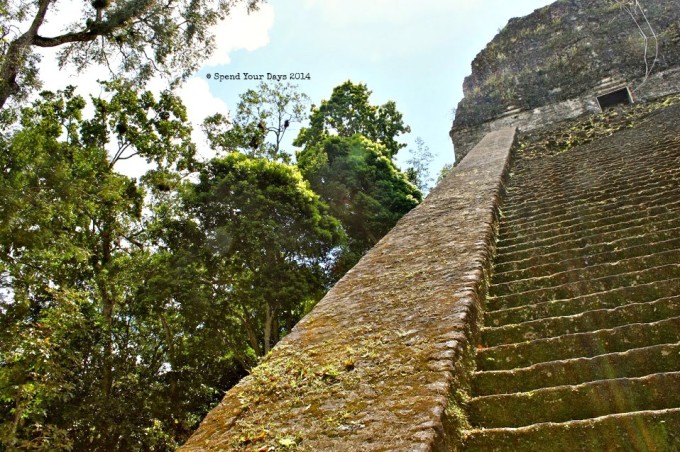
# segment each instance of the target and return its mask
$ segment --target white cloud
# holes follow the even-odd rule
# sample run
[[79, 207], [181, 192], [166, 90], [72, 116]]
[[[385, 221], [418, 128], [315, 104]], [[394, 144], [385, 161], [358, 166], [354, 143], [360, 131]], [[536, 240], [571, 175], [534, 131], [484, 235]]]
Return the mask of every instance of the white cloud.
[[256, 11], [248, 14], [245, 5], [241, 4], [233, 10], [228, 17], [214, 28], [216, 46], [215, 50], [204, 66], [213, 66], [224, 65], [230, 62], [229, 53], [235, 50], [242, 49], [250, 51], [266, 46], [269, 42], [269, 31], [272, 27], [274, 22], [274, 10], [269, 4], [264, 4]]
[[192, 139], [198, 149], [199, 156], [203, 158], [208, 159], [214, 156], [215, 152], [209, 148], [206, 137], [202, 130], [200, 129], [200, 125], [206, 117], [218, 113], [229, 116], [229, 109], [225, 102], [218, 98], [213, 96], [211, 92], [208, 84], [203, 78], [193, 77], [186, 82], [179, 90], [178, 92], [187, 108], [187, 112], [189, 119], [193, 126]]
[[37, 50], [42, 57], [40, 65], [40, 75], [43, 85], [43, 89], [53, 91], [64, 89], [67, 85], [72, 85], [76, 87], [78, 93], [84, 96], [93, 95], [98, 95], [101, 91], [101, 86], [97, 80], [106, 80], [110, 79], [110, 74], [107, 68], [97, 65], [93, 65], [78, 73], [72, 68], [67, 66], [60, 70], [57, 61], [57, 49], [51, 48]]
[[[247, 12], [247, 2], [241, 2], [233, 8], [228, 16], [221, 22], [214, 26], [212, 31], [215, 35], [216, 48], [212, 55], [205, 65], [212, 66], [230, 63], [229, 53], [234, 50], [243, 49], [251, 51], [269, 44], [269, 31], [274, 23], [274, 8], [267, 4], [262, 4], [259, 9], [251, 13]], [[82, 11], [84, 7], [90, 7], [87, 1], [84, 6], [81, 0], [61, 0], [51, 6], [47, 18], [40, 31], [44, 36], [54, 36], [64, 32], [74, 22], [74, 18]]]
[[[215, 38], [216, 47], [211, 57], [202, 66], [211, 66], [224, 65], [230, 62], [229, 53], [235, 50], [243, 49], [251, 51], [269, 44], [269, 31], [272, 27], [274, 22], [274, 10], [269, 4], [264, 4], [256, 11], [248, 13], [244, 2], [240, 4], [221, 22], [212, 28]], [[93, 65], [80, 73], [76, 73], [75, 69], [70, 66], [60, 69], [57, 64], [56, 57], [59, 47], [38, 50], [43, 57], [40, 66], [40, 72], [44, 85], [44, 89], [54, 90], [61, 89], [70, 84], [79, 87], [78, 91], [84, 95], [100, 92], [97, 79], [110, 79], [110, 73], [106, 67]], [[64, 32], [69, 24], [73, 19], [73, 11], [79, 11], [82, 7], [82, 3], [77, 0], [64, 0], [58, 3], [58, 8], [50, 9], [49, 19], [41, 29], [41, 34], [48, 36], [53, 36]], [[147, 89], [159, 88], [159, 83], [153, 81], [147, 84]], [[167, 85], [163, 84], [162, 89]]]

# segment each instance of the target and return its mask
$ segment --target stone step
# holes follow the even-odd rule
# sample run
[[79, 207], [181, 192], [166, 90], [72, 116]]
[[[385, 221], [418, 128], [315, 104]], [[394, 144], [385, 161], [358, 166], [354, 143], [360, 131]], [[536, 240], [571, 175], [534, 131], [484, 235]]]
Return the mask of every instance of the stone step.
[[651, 246], [680, 237], [680, 227], [671, 227], [644, 234], [639, 234], [599, 243], [586, 244], [580, 247], [554, 251], [541, 254], [525, 256], [530, 253], [524, 253], [525, 257], [521, 257], [516, 260], [510, 260], [507, 255], [505, 262], [494, 261], [494, 275], [499, 275], [508, 272], [518, 272], [540, 267], [544, 265], [558, 265], [562, 262], [573, 260], [583, 261], [586, 257], [618, 252], [616, 250], [644, 246]]
[[[597, 191], [610, 189], [610, 182], [619, 185], [629, 181], [627, 185], [622, 185], [623, 189], [643, 187], [648, 183], [660, 180], [659, 174], [672, 178], [680, 174], [680, 169], [673, 164], [680, 162], [680, 157], [676, 150], [657, 148], [655, 152], [643, 157], [639, 155], [634, 156], [637, 166], [633, 169], [625, 156], [621, 155], [614, 159], [609, 156], [599, 156], [584, 168], [578, 168], [572, 165], [562, 165], [559, 157], [550, 157], [529, 162], [516, 162], [509, 174], [513, 183], [507, 187], [507, 199], [518, 208], [529, 203], [551, 202], [549, 198], [542, 198], [543, 193], [552, 193], [558, 196], [570, 197], [581, 191], [586, 197], [597, 196]], [[593, 157], [597, 156], [598, 152], [594, 150]], [[536, 189], [545, 189], [542, 193]]]
[[[517, 164], [512, 168], [516, 173], [535, 171], [546, 172], [550, 170], [563, 173], [571, 168], [571, 180], [580, 174], [573, 169], [584, 169], [595, 174], [622, 166], [625, 170], [627, 161], [630, 168], [630, 161], [643, 164], [640, 168], [644, 168], [650, 164], [660, 164], [655, 158], [658, 154], [666, 154], [673, 151], [672, 146], [673, 137], [666, 134], [658, 136], [659, 140], [653, 143], [644, 140], [640, 140], [638, 136], [628, 134], [625, 139], [627, 146], [613, 144], [610, 136], [604, 136], [596, 137], [585, 146], [578, 146], [571, 149], [569, 155], [547, 155], [542, 158], [535, 154], [530, 156], [530, 149], [519, 156], [518, 160], [522, 165]], [[636, 143], [644, 147], [646, 153], [635, 152]], [[539, 184], [541, 180], [533, 181], [533, 185]], [[529, 155], [529, 159], [523, 159], [524, 155]], [[623, 135], [627, 131], [618, 131]], [[545, 182], [551, 182], [550, 178]]]
[[580, 268], [585, 265], [591, 266], [619, 261], [623, 259], [648, 255], [672, 249], [680, 249], [680, 228], [677, 228], [677, 236], [665, 241], [647, 243], [623, 248], [617, 247], [607, 252], [602, 252], [595, 254], [585, 254], [576, 258], [562, 260], [555, 262], [548, 262], [519, 270], [501, 272], [495, 271], [499, 268], [494, 266], [494, 273], [492, 279], [492, 284], [500, 284], [525, 279], [532, 277], [546, 276], [570, 269]]
[[481, 426], [485, 428], [518, 427], [547, 422], [563, 422], [591, 418], [618, 413], [675, 408], [680, 408], [680, 372], [668, 372], [633, 378], [622, 378], [602, 380], [575, 385], [568, 385], [539, 389], [527, 392], [476, 397], [469, 402], [468, 410], [470, 423], [475, 426]]
[[510, 217], [503, 213], [500, 228], [501, 236], [508, 239], [532, 231], [542, 231], [558, 225], [568, 225], [572, 222], [583, 222], [614, 215], [620, 215], [642, 211], [648, 208], [659, 206], [677, 206], [679, 193], [677, 186], [665, 190], [653, 189], [642, 195], [628, 198], [605, 201], [596, 203], [573, 206], [559, 205], [547, 211], [529, 215]]
[[668, 215], [672, 218], [658, 219], [651, 222], [643, 222], [629, 228], [612, 230], [600, 233], [588, 233], [555, 243], [551, 243], [543, 246], [526, 247], [522, 249], [504, 248], [498, 249], [495, 261], [500, 265], [510, 262], [530, 259], [562, 252], [565, 259], [584, 255], [580, 252], [585, 248], [589, 248], [593, 251], [612, 249], [611, 245], [618, 241], [632, 241], [637, 244], [650, 244], [649, 237], [652, 234], [678, 229], [680, 225], [680, 216]]
[[643, 209], [636, 205], [620, 208], [614, 211], [607, 211], [606, 215], [591, 214], [587, 216], [562, 219], [556, 223], [547, 223], [541, 226], [520, 229], [516, 227], [515, 232], [506, 234], [497, 241], [497, 247], [503, 248], [508, 247], [515, 247], [520, 250], [525, 244], [552, 238], [558, 230], [560, 236], [570, 237], [569, 236], [591, 230], [596, 228], [600, 230], [621, 224], [630, 224], [636, 221], [647, 220], [654, 218], [667, 219], [669, 214], [677, 214], [680, 210], [680, 200], [676, 200], [655, 204]]
[[502, 283], [493, 282], [488, 292], [492, 296], [499, 296], [525, 292], [536, 288], [547, 289], [570, 283], [575, 281], [592, 280], [638, 271], [646, 268], [659, 267], [669, 264], [680, 262], [680, 248], [676, 248], [640, 256], [593, 265], [586, 256], [579, 269], [579, 267], [543, 276], [538, 276]]
[[614, 290], [623, 287], [629, 287], [661, 280], [672, 279], [680, 277], [680, 263], [674, 263], [640, 270], [585, 280], [580, 280], [550, 287], [541, 287], [516, 293], [487, 297], [487, 310], [492, 311], [556, 300], [580, 297], [592, 294]]
[[525, 342], [478, 349], [477, 354], [477, 368], [482, 371], [493, 370], [504, 370], [521, 367], [527, 367], [538, 363], [582, 357], [591, 357], [603, 354], [618, 352], [654, 345], [676, 343], [680, 329], [680, 317], [672, 318], [650, 323], [636, 323], [603, 330], [570, 334], [552, 338], [544, 338]]
[[586, 257], [582, 263], [583, 266], [548, 275], [534, 277], [503, 283], [493, 283], [489, 291], [490, 296], [498, 296], [525, 292], [536, 288], [547, 289], [582, 280], [592, 280], [619, 275], [648, 268], [659, 267], [670, 264], [680, 264], [680, 248], [640, 256], [594, 265]]
[[542, 451], [657, 450], [680, 450], [680, 151], [680, 136], [676, 133], [656, 133], [657, 120], [653, 115], [642, 120], [654, 138], [624, 130], [605, 140], [595, 139], [566, 153], [539, 154], [530, 148], [516, 155], [504, 193], [494, 261], [476, 356], [477, 371], [473, 373], [468, 413], [473, 428], [467, 432], [464, 450]]
[[[680, 201], [674, 209], [658, 208], [665, 211], [656, 215], [635, 217], [629, 216], [624, 218], [616, 216], [600, 220], [596, 223], [584, 223], [574, 230], [562, 231], [559, 227], [553, 231], [531, 241], [525, 241], [512, 245], [497, 244], [497, 251], [499, 262], [507, 262], [507, 256], [523, 252], [529, 255], [536, 255], [536, 250], [541, 251], [557, 246], [557, 249], [567, 250], [575, 246], [579, 247], [584, 239], [589, 243], [604, 243], [630, 235], [634, 236], [644, 232], [657, 230], [663, 225], [665, 229], [680, 227]], [[597, 237], [606, 237], [601, 240]]]
[[[664, 149], [664, 145], [675, 146], [667, 138], [663, 144], [645, 150], [653, 151], [642, 155], [638, 154], [630, 156], [620, 154], [613, 158], [612, 156], [618, 154], [618, 150], [590, 148], [585, 153], [583, 147], [577, 151], [583, 157], [588, 153], [586, 166], [580, 168], [571, 164], [562, 166], [559, 157], [554, 156], [544, 159], [534, 159], [528, 162], [517, 161], [510, 173], [513, 183], [507, 187], [507, 199], [510, 203], [520, 205], [527, 202], [540, 202], [547, 199], [542, 196], [546, 193], [572, 195], [581, 191], [586, 196], [593, 196], [598, 190], [606, 190], [610, 181], [616, 183], [631, 181], [628, 187], [644, 186], [648, 181], [658, 180], [658, 174], [666, 174], [673, 178], [679, 173], [678, 163], [680, 159], [676, 149]], [[628, 159], [634, 159], [636, 166], [632, 169]]]
[[[637, 168], [631, 169], [629, 163], [621, 160], [607, 161], [599, 160], [588, 168], [586, 177], [574, 178], [577, 169], [572, 166], [561, 167], [556, 160], [550, 158], [543, 161], [535, 160], [528, 166], [520, 163], [513, 168], [510, 175], [514, 183], [507, 187], [506, 206], [508, 212], [519, 211], [525, 207], [544, 205], [556, 201], [578, 200], [578, 195], [588, 198], [598, 198], [603, 193], [613, 193], [615, 198], [618, 193], [617, 188], [630, 194], [632, 189], [639, 189], [657, 181], [677, 178], [680, 174], [680, 167], [673, 165], [680, 162], [680, 155], [674, 150], [664, 150], [641, 160], [639, 155], [635, 157]], [[546, 192], [556, 197], [548, 198], [543, 196]], [[601, 168], [592, 168], [599, 164]]]
[[518, 198], [515, 202], [511, 192], [504, 199], [503, 216], [509, 223], [518, 220], [524, 220], [547, 213], [559, 213], [564, 206], [582, 206], [590, 204], [605, 205], [623, 201], [636, 199], [642, 196], [651, 195], [655, 193], [671, 193], [677, 190], [677, 181], [680, 177], [678, 169], [672, 171], [666, 170], [657, 175], [656, 179], [650, 181], [647, 175], [640, 175], [638, 180], [632, 180], [625, 178], [619, 181], [609, 179], [607, 185], [598, 191], [579, 192], [564, 192], [558, 188], [555, 192], [546, 197], [544, 192], [540, 197], [527, 199], [527, 194], [523, 191], [518, 193]]
[[487, 347], [521, 342], [543, 338], [555, 337], [567, 334], [579, 333], [606, 329], [634, 323], [649, 323], [673, 317], [680, 317], [680, 295], [672, 298], [667, 298], [645, 303], [634, 303], [610, 309], [601, 309], [583, 312], [569, 316], [547, 318], [516, 324], [505, 325], [500, 327], [482, 327], [482, 344]]
[[630, 213], [622, 216], [615, 214], [603, 216], [592, 222], [583, 222], [573, 231], [562, 232], [560, 225], [554, 225], [539, 238], [537, 237], [532, 240], [524, 240], [513, 245], [497, 243], [497, 258], [499, 262], [506, 262], [509, 256], [514, 256], [518, 253], [524, 253], [530, 256], [546, 250], [559, 249], [570, 249], [584, 241], [591, 243], [602, 243], [626, 236], [658, 230], [660, 226], [664, 225], [666, 229], [680, 227], [680, 200], [671, 208], [661, 207], [656, 210], [661, 212], [651, 216], [641, 215], [639, 211]]
[[478, 429], [467, 432], [463, 450], [470, 452], [509, 452], [536, 452], [540, 451], [563, 452], [638, 452], [642, 451], [667, 452], [680, 450], [680, 408], [634, 412], [609, 415], [595, 418], [559, 423], [543, 423], [517, 428]]
[[619, 288], [578, 297], [544, 302], [486, 312], [484, 318], [487, 326], [500, 326], [526, 322], [543, 318], [566, 316], [577, 314], [586, 311], [601, 309], [608, 309], [640, 302], [648, 302], [660, 299], [672, 299], [680, 295], [680, 278], [670, 278], [632, 286]]
[[[577, 199], [576, 195], [580, 194], [587, 198], [599, 196], [598, 192], [609, 190], [612, 184], [626, 190], [633, 188], [643, 188], [649, 183], [654, 183], [662, 179], [677, 179], [680, 172], [678, 165], [680, 158], [676, 150], [658, 151], [654, 154], [642, 159], [638, 156], [632, 157], [638, 166], [632, 169], [629, 163], [618, 160], [610, 161], [596, 160], [586, 168], [578, 168], [571, 165], [561, 166], [558, 157], [550, 157], [544, 160], [533, 160], [529, 163], [525, 162], [517, 162], [509, 174], [513, 183], [506, 188], [506, 206], [511, 210], [529, 206], [533, 203], [539, 205], [552, 202], [551, 198], [542, 196], [546, 194], [555, 195], [556, 199], [573, 200]], [[593, 168], [599, 164], [600, 168]]]
[[552, 386], [575, 385], [587, 382], [614, 378], [637, 377], [656, 373], [680, 371], [680, 342], [672, 344], [664, 344], [638, 348], [622, 352], [610, 353], [587, 358], [576, 358], [539, 363], [528, 367], [506, 370], [475, 372], [472, 381], [472, 393], [478, 396], [524, 392]]

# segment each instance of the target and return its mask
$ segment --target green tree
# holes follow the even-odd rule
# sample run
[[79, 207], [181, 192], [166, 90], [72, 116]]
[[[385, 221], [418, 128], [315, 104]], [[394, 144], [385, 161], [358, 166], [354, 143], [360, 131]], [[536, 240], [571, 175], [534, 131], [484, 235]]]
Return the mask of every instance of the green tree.
[[421, 137], [417, 137], [415, 141], [416, 145], [416, 149], [409, 149], [410, 158], [406, 162], [408, 166], [406, 173], [409, 180], [418, 187], [421, 192], [427, 193], [431, 187], [433, 180], [430, 176], [429, 167], [434, 158], [433, 154], [430, 152], [429, 148]]
[[[38, 84], [37, 63], [39, 59], [35, 52], [36, 47], [62, 47], [60, 63], [72, 62], [79, 70], [91, 63], [105, 64], [120, 73], [130, 73], [142, 81], [157, 73], [172, 76], [186, 77], [196, 69], [199, 62], [214, 49], [214, 38], [209, 28], [226, 16], [231, 8], [242, 0], [159, 2], [148, 0], [94, 0], [84, 3], [82, 10], [73, 12], [74, 21], [63, 34], [49, 37], [41, 34], [41, 28], [58, 5], [56, 0], [40, 0], [32, 2], [17, 0], [0, 1], [0, 29], [3, 38], [0, 42], [0, 110], [11, 96], [21, 96]], [[260, 0], [247, 0], [249, 10], [255, 9]]]
[[263, 157], [272, 160], [290, 161], [291, 154], [280, 148], [285, 135], [295, 123], [301, 123], [305, 118], [305, 111], [309, 102], [308, 96], [300, 92], [296, 85], [280, 82], [269, 84], [262, 82], [256, 90], [251, 89], [240, 95], [240, 99], [237, 105], [235, 117], [230, 120], [220, 113], [205, 119], [203, 127], [213, 148], [228, 152], [240, 152], [253, 157]]
[[360, 257], [391, 229], [401, 217], [417, 205], [423, 198], [418, 188], [408, 181], [406, 175], [398, 170], [389, 157], [389, 153], [384, 145], [373, 142], [359, 133], [351, 137], [327, 137], [319, 144], [305, 148], [297, 154], [299, 168], [314, 190], [329, 205], [332, 215], [340, 220], [347, 234], [348, 242], [341, 252], [334, 269], [335, 276], [339, 277], [352, 267]]
[[452, 163], [446, 163], [441, 169], [437, 178], [436, 183], [437, 184], [438, 184], [451, 173], [454, 168], [454, 164]]
[[[82, 118], [85, 101], [70, 88], [58, 94], [46, 92], [33, 105], [22, 109], [21, 126], [5, 136], [0, 155], [0, 283], [4, 296], [0, 302], [0, 444], [9, 449], [144, 450], [172, 449], [194, 426], [197, 416], [215, 396], [215, 387], [202, 386], [208, 376], [194, 370], [194, 391], [179, 387], [188, 353], [181, 348], [204, 337], [185, 339], [180, 305], [165, 292], [154, 294], [147, 291], [147, 281], [156, 281], [166, 269], [164, 254], [155, 251], [158, 240], [152, 235], [155, 219], [173, 199], [167, 187], [178, 182], [182, 172], [194, 164], [185, 110], [177, 98], [166, 92], [157, 99], [149, 92], [140, 92], [122, 81], [105, 84], [109, 99], [94, 99], [95, 115], [90, 121]], [[140, 182], [114, 172], [115, 163], [137, 155], [153, 165]], [[202, 358], [207, 356], [199, 346], [194, 352]]]
[[327, 273], [332, 250], [340, 244], [343, 237], [339, 222], [329, 215], [327, 208], [311, 190], [298, 171], [289, 165], [233, 153], [208, 163], [200, 175], [200, 182], [193, 187], [188, 197], [190, 210], [197, 218], [196, 230], [204, 233], [200, 249], [203, 255], [212, 291], [210, 296], [222, 322], [232, 322], [222, 329], [238, 350], [250, 349], [251, 357], [243, 356], [245, 360], [266, 354], [271, 348], [327, 290], [329, 280]]
[[293, 144], [302, 147], [312, 147], [321, 143], [328, 137], [333, 135], [348, 138], [360, 133], [370, 140], [382, 145], [387, 157], [392, 158], [407, 144], [397, 142], [398, 135], [410, 132], [410, 127], [404, 124], [402, 114], [396, 109], [396, 105], [392, 100], [378, 107], [369, 103], [370, 92], [365, 84], [356, 84], [347, 81], [333, 89], [330, 99], [322, 101], [319, 107], [312, 106], [309, 127], [302, 129]]

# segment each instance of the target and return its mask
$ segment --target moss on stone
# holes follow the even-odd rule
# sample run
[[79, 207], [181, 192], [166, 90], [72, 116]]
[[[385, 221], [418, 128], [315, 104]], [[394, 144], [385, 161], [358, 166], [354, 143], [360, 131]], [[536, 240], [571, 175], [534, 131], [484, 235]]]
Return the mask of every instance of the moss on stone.
[[571, 334], [553, 338], [538, 339], [521, 343], [500, 346], [488, 348], [479, 351], [477, 359], [478, 367], [485, 370], [496, 370], [511, 369], [517, 367], [524, 367], [543, 362], [582, 357], [590, 357], [602, 354], [623, 351], [656, 344], [673, 343], [677, 341], [677, 332], [680, 328], [680, 316], [652, 323], [636, 323], [609, 329], [592, 332]]
[[629, 451], [667, 451], [680, 450], [680, 409], [652, 411], [615, 415], [594, 419], [563, 423], [536, 425], [524, 428], [474, 430], [466, 437], [465, 450], [470, 452], [479, 451], [489, 452], [502, 451], [533, 452], [537, 451], [554, 452]]
[[472, 387], [475, 395], [488, 395], [528, 391], [553, 386], [574, 385], [582, 383], [616, 377], [638, 377], [654, 373], [671, 372], [680, 368], [680, 343], [657, 345], [587, 358], [581, 357], [568, 360], [546, 362], [523, 368], [491, 372], [479, 372], [474, 376]]

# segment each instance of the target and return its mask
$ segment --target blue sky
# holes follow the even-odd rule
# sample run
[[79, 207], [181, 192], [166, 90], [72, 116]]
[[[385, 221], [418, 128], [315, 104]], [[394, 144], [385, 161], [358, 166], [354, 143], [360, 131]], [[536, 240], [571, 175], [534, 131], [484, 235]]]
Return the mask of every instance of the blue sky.
[[[452, 120], [452, 110], [461, 98], [463, 78], [469, 74], [472, 59], [512, 17], [523, 16], [552, 2], [544, 0], [479, 0], [473, 1], [451, 0], [363, 0], [271, 0], [268, 5], [273, 13], [273, 22], [267, 31], [268, 43], [252, 50], [241, 49], [230, 51], [228, 64], [204, 67], [199, 73], [199, 77], [216, 72], [225, 73], [288, 74], [292, 72], [310, 73], [311, 80], [298, 81], [299, 88], [308, 94], [314, 103], [329, 97], [333, 88], [348, 79], [366, 83], [373, 93], [371, 99], [375, 104], [394, 99], [413, 132], [403, 139], [412, 147], [416, 137], [421, 136], [436, 156], [432, 171], [435, 175], [444, 163], [453, 162], [453, 148], [448, 135]], [[231, 106], [235, 105], [239, 93], [256, 86], [257, 82], [237, 81], [212, 82], [208, 82], [211, 93]], [[407, 153], [402, 152], [401, 161]]]
[[[474, 57], [512, 17], [523, 16], [552, 2], [547, 0], [269, 0], [258, 12], [247, 14], [243, 8], [236, 8], [225, 22], [216, 27], [217, 49], [201, 69], [179, 91], [188, 109], [190, 118], [195, 125], [194, 137], [204, 158], [215, 155], [208, 147], [198, 125], [204, 118], [217, 112], [227, 114], [237, 103], [239, 94], [258, 85], [256, 81], [224, 81], [207, 80], [206, 74], [223, 73], [288, 74], [292, 72], [309, 73], [311, 80], [300, 81], [298, 85], [316, 104], [330, 96], [333, 88], [346, 80], [366, 83], [372, 94], [371, 101], [377, 105], [393, 99], [413, 132], [401, 139], [413, 148], [416, 137], [422, 137], [436, 158], [430, 171], [434, 177], [444, 164], [453, 161], [453, 147], [448, 135], [452, 120], [452, 110], [462, 97], [462, 84]], [[59, 71], [54, 60], [54, 49], [45, 49], [41, 72], [47, 89], [60, 89], [70, 83], [78, 85], [81, 94], [100, 93], [96, 79], [106, 77], [106, 70], [93, 66], [80, 75], [69, 69]], [[56, 32], [69, 22], [72, 9], [82, 7], [82, 0], [62, 0], [59, 12], [41, 31], [47, 35], [50, 26]], [[139, 174], [144, 162], [126, 161], [127, 168], [117, 168], [130, 175]], [[152, 80], [147, 88], [159, 91], [165, 86], [162, 80]], [[409, 153], [402, 151], [398, 157], [402, 166]], [[298, 132], [293, 128], [290, 139]]]

